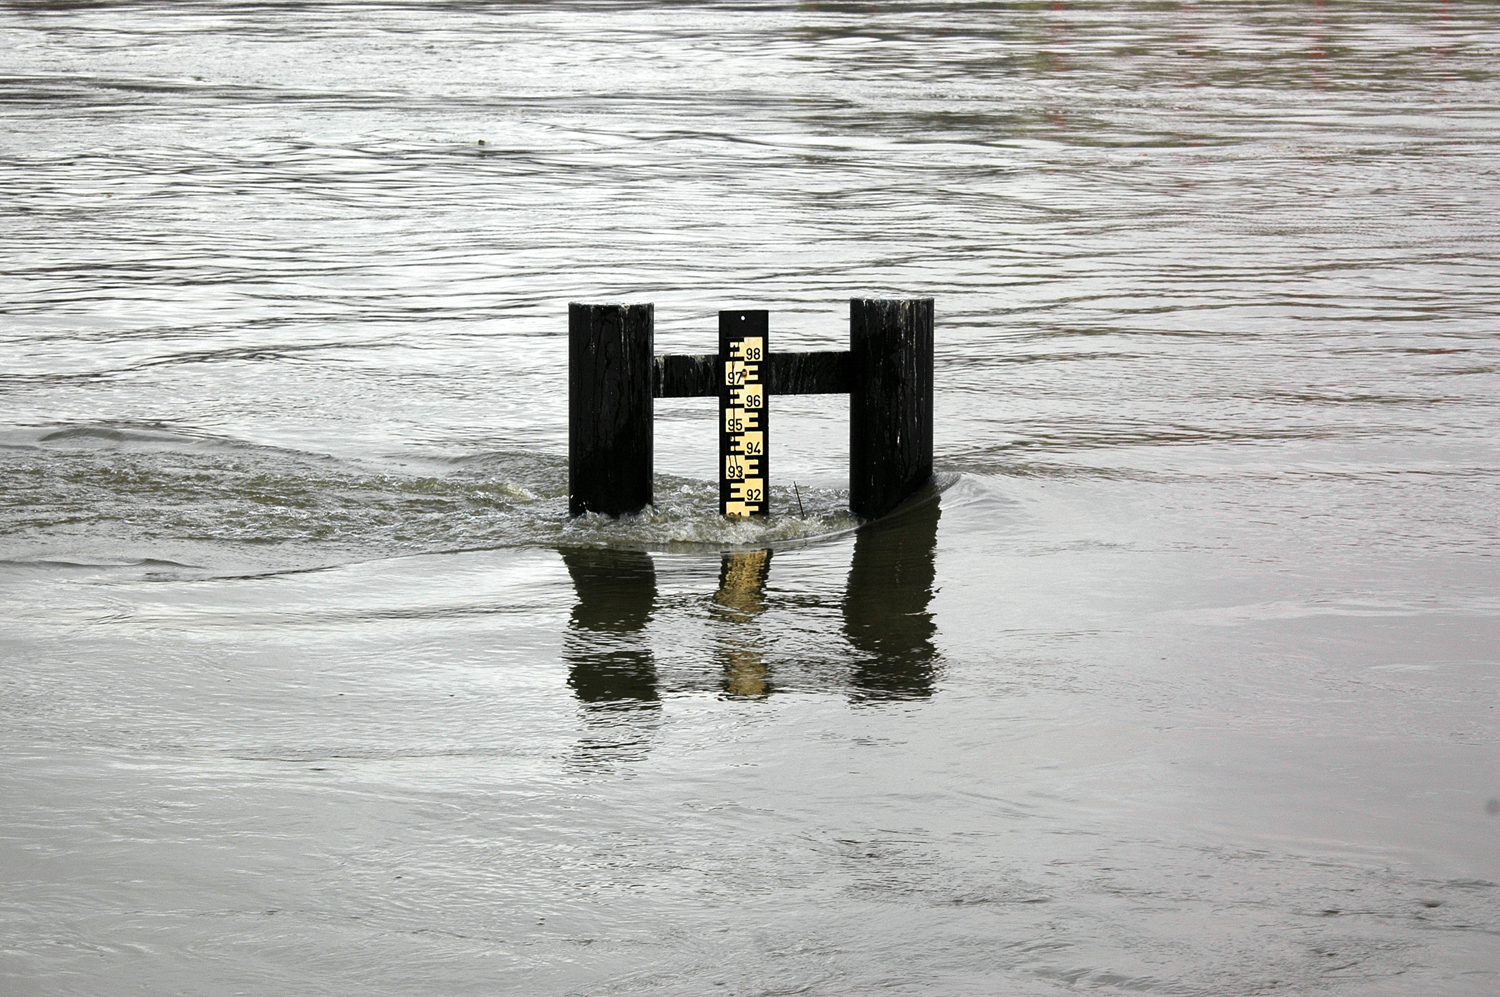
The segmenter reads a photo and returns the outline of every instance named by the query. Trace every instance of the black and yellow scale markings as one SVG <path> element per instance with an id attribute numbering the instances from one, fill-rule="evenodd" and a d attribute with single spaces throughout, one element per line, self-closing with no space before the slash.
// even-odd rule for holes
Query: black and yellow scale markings
<path id="1" fill-rule="evenodd" d="M 720 356 L 723 361 L 723 377 L 720 389 L 720 513 L 728 517 L 766 516 L 769 510 L 768 421 L 769 412 L 764 373 L 767 368 L 767 311 L 720 312 Z"/>

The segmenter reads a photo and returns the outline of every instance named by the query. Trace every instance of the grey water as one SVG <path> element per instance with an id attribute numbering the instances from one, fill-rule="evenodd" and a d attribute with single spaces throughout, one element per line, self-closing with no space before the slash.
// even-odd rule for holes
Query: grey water
<path id="1" fill-rule="evenodd" d="M 1494 994 L 1500 985 L 1500 12 L 1489 2 L 1269 2 L 52 2 L 0 3 L 0 994 Z M 768 308 L 774 350 L 844 348 L 850 296 L 936 298 L 936 482 L 896 517 L 863 525 L 847 514 L 847 400 L 775 396 L 773 517 L 762 524 L 718 520 L 713 400 L 657 401 L 655 508 L 621 520 L 566 517 L 566 310 L 568 301 L 654 301 L 658 352 L 711 352 L 719 308 Z"/>

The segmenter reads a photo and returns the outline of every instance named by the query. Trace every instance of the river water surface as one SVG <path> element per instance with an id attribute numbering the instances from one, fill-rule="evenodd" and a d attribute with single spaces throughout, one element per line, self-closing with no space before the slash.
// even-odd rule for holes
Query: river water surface
<path id="1" fill-rule="evenodd" d="M 0 6 L 0 992 L 7 994 L 1492 994 L 1500 991 L 1500 342 L 1500 13 L 1486 2 L 953 3 L 7 3 Z M 654 301 L 658 352 L 711 352 L 719 308 L 769 308 L 773 349 L 843 349 L 851 295 L 936 298 L 936 483 L 909 509 L 863 528 L 847 512 L 847 400 L 834 396 L 776 398 L 774 518 L 755 525 L 718 520 L 713 399 L 657 402 L 655 509 L 623 521 L 566 517 L 566 317 L 568 301 Z"/>

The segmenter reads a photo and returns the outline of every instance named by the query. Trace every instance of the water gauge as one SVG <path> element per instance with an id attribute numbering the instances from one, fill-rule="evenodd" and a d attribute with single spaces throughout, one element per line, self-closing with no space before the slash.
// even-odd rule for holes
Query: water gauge
<path id="1" fill-rule="evenodd" d="M 768 368 L 768 311 L 721 311 L 719 355 L 723 360 L 723 374 L 720 389 L 720 514 L 733 518 L 766 516 L 769 510 L 768 423 L 769 410 L 766 372 Z"/>

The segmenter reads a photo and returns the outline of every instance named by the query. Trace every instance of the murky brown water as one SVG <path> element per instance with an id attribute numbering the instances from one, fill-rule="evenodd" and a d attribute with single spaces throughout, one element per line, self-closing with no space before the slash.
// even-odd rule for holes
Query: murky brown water
<path id="1" fill-rule="evenodd" d="M 1500 227 L 1500 14 L 1485 3 L 134 4 L 10 2 L 0 10 L 0 993 L 31 994 L 1162 993 L 1486 994 L 1500 989 L 1500 511 Z M 765 525 L 717 521 L 712 399 L 657 402 L 657 510 L 622 523 L 566 519 L 566 302 L 655 301 L 661 352 L 710 351 L 720 307 L 768 307 L 778 349 L 839 349 L 850 295 L 930 294 L 937 299 L 937 485 L 903 515 L 859 530 L 845 510 L 847 403 L 831 395 L 777 399 L 777 517 Z"/>

